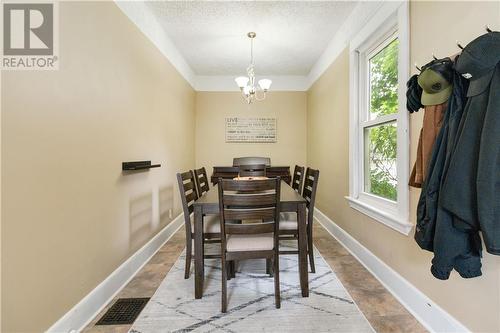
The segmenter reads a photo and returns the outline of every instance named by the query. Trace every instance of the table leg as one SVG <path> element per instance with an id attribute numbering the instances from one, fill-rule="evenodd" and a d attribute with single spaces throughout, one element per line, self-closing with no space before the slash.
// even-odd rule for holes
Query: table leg
<path id="1" fill-rule="evenodd" d="M 203 292 L 204 275 L 203 240 L 203 228 L 202 211 L 201 206 L 195 205 L 194 210 L 194 243 L 195 283 L 195 299 L 199 299 L 202 298 Z"/>
<path id="2" fill-rule="evenodd" d="M 307 249 L 307 240 L 306 217 L 306 207 L 305 203 L 298 204 L 298 236 L 299 258 L 299 268 L 300 284 L 303 297 L 309 297 L 308 274 Z"/>

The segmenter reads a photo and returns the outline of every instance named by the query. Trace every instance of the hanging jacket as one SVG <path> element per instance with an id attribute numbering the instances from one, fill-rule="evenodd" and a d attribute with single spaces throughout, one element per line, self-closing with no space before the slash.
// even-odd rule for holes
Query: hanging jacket
<path id="1" fill-rule="evenodd" d="M 453 90 L 453 62 L 449 57 L 441 59 L 435 59 L 422 67 L 421 73 L 417 76 L 417 84 L 421 89 L 421 104 L 425 105 L 423 123 L 419 138 L 416 161 L 409 179 L 409 185 L 415 187 L 421 187 L 427 173 L 428 162 L 433 148 L 435 139 L 441 127 L 444 114 L 448 100 Z M 412 84 L 406 84 L 410 87 Z"/>
<path id="2" fill-rule="evenodd" d="M 416 160 L 411 173 L 409 181 L 409 186 L 420 188 L 426 178 L 428 166 L 435 140 L 439 132 L 442 125 L 444 114 L 446 110 L 446 103 L 441 104 L 424 106 L 424 117 L 422 127 L 419 138 L 417 152 Z"/>
<path id="3" fill-rule="evenodd" d="M 417 207 L 417 218 L 414 238 L 419 246 L 423 249 L 434 252 L 434 239 L 437 214 L 437 198 L 439 187 L 439 183 L 442 173 L 441 163 L 444 165 L 444 139 L 447 135 L 448 128 L 449 114 L 448 109 L 443 120 L 443 124 L 435 142 L 428 168 L 428 175 L 423 184 Z"/>
<path id="4" fill-rule="evenodd" d="M 417 209 L 417 223 L 415 235 L 415 239 L 421 248 L 434 252 L 431 271 L 434 276 L 439 279 L 448 279 L 450 272 L 454 269 L 464 278 L 476 277 L 481 275 L 481 253 L 477 246 L 477 234 L 472 233 L 458 229 L 453 226 L 453 216 L 447 211 L 438 205 L 442 178 L 449 159 L 453 151 L 455 139 L 464 108 L 467 86 L 467 82 L 456 72 L 453 77 L 453 91 L 448 102 L 448 106 L 443 121 L 441 129 L 436 139 L 428 167 L 428 175 L 423 185 Z"/>
<path id="5" fill-rule="evenodd" d="M 493 254 L 500 255 L 500 32 L 492 32 L 479 37 L 470 43 L 463 51 L 457 63 L 457 71 L 470 78 L 470 85 L 467 93 L 468 99 L 458 131 L 454 149 L 443 182 L 440 200 L 441 206 L 453 214 L 453 223 L 456 228 L 464 231 L 477 233 L 481 229 L 487 251 Z"/>

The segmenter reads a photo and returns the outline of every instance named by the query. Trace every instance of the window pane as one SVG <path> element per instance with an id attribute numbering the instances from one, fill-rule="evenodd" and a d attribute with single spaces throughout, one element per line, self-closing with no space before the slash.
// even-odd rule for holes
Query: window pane
<path id="1" fill-rule="evenodd" d="M 395 39 L 375 55 L 369 59 L 369 67 L 370 85 L 369 89 L 370 95 L 369 119 L 371 120 L 383 115 L 398 113 L 398 48 L 399 44 L 398 39 Z"/>
<path id="2" fill-rule="evenodd" d="M 388 199 L 395 201 L 397 200 L 397 164 L 396 160 L 397 148 L 397 127 L 396 122 L 393 122 L 364 129 L 364 176 L 365 192 L 370 193 Z"/>

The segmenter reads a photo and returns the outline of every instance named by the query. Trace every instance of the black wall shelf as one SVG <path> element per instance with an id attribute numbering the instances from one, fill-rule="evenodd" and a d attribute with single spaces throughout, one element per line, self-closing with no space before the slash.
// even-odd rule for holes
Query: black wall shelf
<path id="1" fill-rule="evenodd" d="M 130 171 L 143 170 L 147 170 L 153 168 L 161 167 L 161 164 L 151 164 L 151 161 L 132 161 L 130 162 L 122 162 L 122 171 Z"/>

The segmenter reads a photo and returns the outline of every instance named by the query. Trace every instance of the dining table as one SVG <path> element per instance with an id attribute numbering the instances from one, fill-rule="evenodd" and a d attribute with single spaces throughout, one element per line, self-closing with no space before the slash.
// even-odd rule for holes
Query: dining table
<path id="1" fill-rule="evenodd" d="M 297 216 L 298 226 L 298 240 L 299 274 L 301 293 L 303 297 L 309 297 L 308 274 L 307 243 L 306 218 L 306 200 L 288 184 L 282 180 L 281 185 L 279 209 L 280 207 L 280 212 L 295 212 L 299 215 Z M 195 298 L 199 299 L 203 297 L 204 274 L 204 250 L 203 227 L 203 216 L 208 215 L 219 215 L 219 202 L 218 187 L 215 186 L 194 202 L 194 264 Z"/>

